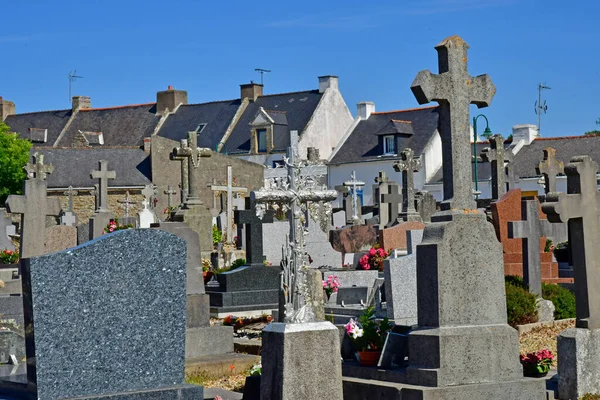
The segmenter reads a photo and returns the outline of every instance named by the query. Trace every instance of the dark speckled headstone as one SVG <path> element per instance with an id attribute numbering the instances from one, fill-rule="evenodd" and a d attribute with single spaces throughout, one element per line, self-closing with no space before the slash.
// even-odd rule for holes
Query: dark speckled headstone
<path id="1" fill-rule="evenodd" d="M 68 250 L 23 261 L 23 270 L 27 351 L 27 375 L 30 390 L 37 387 L 37 393 L 30 392 L 28 396 L 46 400 L 77 398 L 159 399 L 203 399 L 202 388 L 184 385 L 185 332 L 186 318 L 186 242 L 169 233 L 158 230 L 125 230 L 110 234 Z"/>

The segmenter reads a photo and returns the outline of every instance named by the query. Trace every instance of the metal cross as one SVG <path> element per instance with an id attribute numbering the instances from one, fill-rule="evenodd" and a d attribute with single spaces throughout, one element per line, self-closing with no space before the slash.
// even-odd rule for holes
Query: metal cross
<path id="1" fill-rule="evenodd" d="M 556 192 L 556 176 L 559 174 L 564 173 L 564 164 L 556 158 L 556 148 L 548 147 L 543 150 L 544 156 L 543 160 L 540 161 L 536 169 L 538 174 L 542 174 L 544 179 L 544 188 L 546 195 L 550 192 Z"/>
<path id="2" fill-rule="evenodd" d="M 116 179 L 116 171 L 108 171 L 108 161 L 102 160 L 98 162 L 100 167 L 97 171 L 95 170 L 91 171 L 91 179 L 99 179 L 99 203 L 97 207 L 97 212 L 109 212 L 108 203 L 108 180 Z"/>
<path id="3" fill-rule="evenodd" d="M 360 224 L 360 219 L 358 215 L 358 201 L 359 203 L 358 194 L 358 189 L 365 186 L 365 182 L 356 180 L 356 171 L 353 171 L 351 175 L 351 180 L 344 182 L 343 185 L 351 189 L 352 193 L 352 205 L 353 211 L 352 218 L 354 225 Z"/>
<path id="4" fill-rule="evenodd" d="M 199 168 L 200 164 L 200 159 L 203 157 L 212 157 L 212 150 L 208 148 L 198 148 L 197 143 L 197 132 L 188 132 L 188 140 L 182 139 L 181 142 L 181 146 L 173 149 L 172 154 L 172 159 L 176 160 L 187 159 L 188 173 L 188 186 L 189 190 L 187 198 L 185 200 L 185 205 L 199 205 L 203 203 L 199 198 L 201 189 L 199 185 L 203 171 Z"/>
<path id="5" fill-rule="evenodd" d="M 243 187 L 234 187 L 233 184 L 232 166 L 228 164 L 227 169 L 227 186 L 215 185 L 211 185 L 211 190 L 215 191 L 215 192 L 219 191 L 223 192 L 224 190 L 227 194 L 227 243 L 232 245 L 233 241 L 233 197 L 234 193 L 244 193 L 248 192 L 248 189 Z"/>

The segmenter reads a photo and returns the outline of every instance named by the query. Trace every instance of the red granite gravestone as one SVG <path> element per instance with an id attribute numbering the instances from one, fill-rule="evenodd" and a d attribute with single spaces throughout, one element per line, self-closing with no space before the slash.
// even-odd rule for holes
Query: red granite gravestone
<path id="1" fill-rule="evenodd" d="M 379 231 L 379 244 L 386 250 L 392 249 L 405 250 L 407 249 L 406 231 L 410 230 L 420 230 L 424 229 L 425 225 L 423 222 L 417 221 L 406 221 L 392 227 L 383 229 Z"/>

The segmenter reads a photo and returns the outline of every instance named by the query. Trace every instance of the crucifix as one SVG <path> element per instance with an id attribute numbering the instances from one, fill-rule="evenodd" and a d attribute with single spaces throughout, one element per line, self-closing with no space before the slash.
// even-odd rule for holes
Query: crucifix
<path id="1" fill-rule="evenodd" d="M 34 163 L 28 163 L 24 169 L 27 171 L 27 178 L 24 182 L 23 195 L 10 195 L 6 202 L 7 212 L 12 213 L 21 214 L 21 228 L 20 251 L 21 258 L 26 258 L 43 255 L 45 252 L 45 215 L 58 216 L 61 210 L 59 199 L 55 198 L 49 199 L 47 196 L 47 184 L 45 180 L 48 174 L 53 173 L 53 165 L 43 165 L 43 155 L 37 153 L 33 155 Z"/>
<path id="2" fill-rule="evenodd" d="M 414 172 L 418 172 L 421 167 L 421 163 L 420 158 L 414 156 L 414 151 L 409 148 L 405 148 L 400 155 L 400 160 L 394 163 L 394 168 L 396 172 L 402 172 L 402 196 L 403 208 L 399 218 L 405 221 L 421 221 L 421 217 L 419 213 L 418 214 L 415 207 L 414 186 Z"/>
<path id="3" fill-rule="evenodd" d="M 551 223 L 562 222 L 568 222 L 569 237 L 575 281 L 576 311 L 576 327 L 581 328 L 595 329 L 600 328 L 600 293 L 597 289 L 600 285 L 600 253 L 598 245 L 600 241 L 600 194 L 597 189 L 597 173 L 599 169 L 598 164 L 588 156 L 578 156 L 571 158 L 570 162 L 564 169 L 567 179 L 567 193 L 550 192 L 542 205 L 542 209 Z"/>
<path id="4" fill-rule="evenodd" d="M 130 195 L 129 191 L 126 191 L 126 194 L 125 199 L 122 199 L 118 200 L 118 203 L 121 203 L 123 206 L 125 210 L 125 217 L 128 217 L 129 215 L 129 211 L 130 205 L 134 205 L 135 203 L 134 201 L 130 200 Z"/>
<path id="5" fill-rule="evenodd" d="M 513 154 L 511 151 L 504 148 L 504 139 L 501 134 L 496 134 L 489 138 L 490 147 L 484 148 L 481 154 L 482 159 L 486 162 L 490 162 L 492 173 L 492 199 L 497 200 L 505 194 L 507 190 L 507 184 L 505 181 L 506 174 L 505 167 L 505 163 L 509 163 L 513 161 Z"/>
<path id="6" fill-rule="evenodd" d="M 202 172 L 200 168 L 200 159 L 203 157 L 211 157 L 212 151 L 208 148 L 197 148 L 197 132 L 188 132 L 188 140 L 182 139 L 181 142 L 181 146 L 173 149 L 172 154 L 172 160 L 181 160 L 182 164 L 182 184 L 184 181 L 183 171 L 185 159 L 187 159 L 188 181 L 188 188 L 187 197 L 184 202 L 186 208 L 191 205 L 201 205 L 202 203 L 199 196 L 200 194 L 200 188 L 199 183 L 201 179 Z"/>
<path id="7" fill-rule="evenodd" d="M 411 88 L 419 104 L 425 104 L 434 101 L 439 102 L 439 110 L 438 131 L 441 137 L 442 145 L 443 183 L 444 201 L 442 205 L 442 210 L 454 210 L 475 209 L 476 205 L 472 193 L 472 183 L 469 105 L 474 104 L 480 108 L 489 106 L 492 100 L 496 90 L 488 74 L 475 77 L 469 75 L 467 67 L 467 51 L 469 46 L 458 35 L 447 39 L 435 47 L 438 53 L 439 75 L 434 75 L 428 70 L 422 71 L 417 74 Z"/>
<path id="8" fill-rule="evenodd" d="M 559 174 L 564 173 L 564 164 L 556 158 L 556 148 L 548 147 L 543 150 L 544 156 L 543 160 L 540 161 L 536 169 L 538 174 L 542 174 L 544 179 L 544 190 L 546 195 L 551 192 L 556 192 L 556 176 Z"/>
<path id="9" fill-rule="evenodd" d="M 99 199 L 96 212 L 109 212 L 108 203 L 108 180 L 116 179 L 116 171 L 108 171 L 108 161 L 102 160 L 98 162 L 100 167 L 97 171 L 95 170 L 91 171 L 91 179 L 99 179 L 99 193 L 98 197 Z"/>
<path id="10" fill-rule="evenodd" d="M 178 192 L 172 188 L 171 185 L 168 185 L 167 190 L 164 191 L 165 195 L 166 193 L 168 197 L 168 204 L 169 210 L 170 210 L 173 204 L 173 200 L 172 196 Z"/>
<path id="11" fill-rule="evenodd" d="M 351 188 L 352 204 L 352 223 L 355 225 L 361 225 L 361 218 L 362 214 L 361 210 L 362 206 L 359 198 L 358 197 L 358 190 L 365 186 L 365 182 L 356 179 L 356 173 L 354 170 L 351 175 L 351 180 L 343 182 L 343 186 Z"/>
<path id="12" fill-rule="evenodd" d="M 248 192 L 248 189 L 243 187 L 237 187 L 233 186 L 232 166 L 228 164 L 227 169 L 227 182 L 226 186 L 216 185 L 211 185 L 211 190 L 215 192 L 219 191 L 223 192 L 224 190 L 227 194 L 227 226 L 226 230 L 227 238 L 227 243 L 232 245 L 233 241 L 233 195 L 239 193 L 244 193 Z"/>

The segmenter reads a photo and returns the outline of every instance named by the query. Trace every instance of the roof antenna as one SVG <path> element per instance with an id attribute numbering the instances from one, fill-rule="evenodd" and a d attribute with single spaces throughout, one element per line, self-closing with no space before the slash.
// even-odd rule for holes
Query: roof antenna
<path id="1" fill-rule="evenodd" d="M 71 94 L 72 88 L 72 84 L 75 80 L 79 78 L 84 78 L 81 76 L 77 76 L 76 74 L 76 70 L 74 70 L 70 72 L 68 76 L 69 82 L 69 103 L 70 103 L 72 99 Z"/>
<path id="2" fill-rule="evenodd" d="M 272 71 L 270 70 L 259 68 L 255 68 L 255 71 L 259 73 L 260 73 L 261 79 L 261 83 L 259 84 L 263 85 L 263 81 L 264 73 L 268 73 Z"/>
<path id="3" fill-rule="evenodd" d="M 548 108 L 545 99 L 542 103 L 542 90 L 547 89 L 552 89 L 544 83 L 538 83 L 538 99 L 535 103 L 535 112 L 538 116 L 538 129 L 537 136 L 541 138 L 541 117 L 542 113 L 546 114 Z"/>

